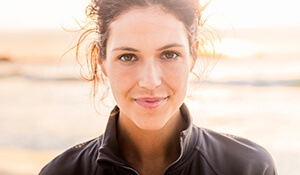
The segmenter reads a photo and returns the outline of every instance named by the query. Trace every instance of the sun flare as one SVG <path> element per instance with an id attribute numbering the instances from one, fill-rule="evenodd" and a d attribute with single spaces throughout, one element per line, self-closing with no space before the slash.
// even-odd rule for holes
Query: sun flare
<path id="1" fill-rule="evenodd" d="M 215 47 L 216 52 L 227 57 L 237 58 L 246 57 L 252 56 L 258 53 L 259 53 L 259 49 L 258 45 L 250 41 L 245 40 L 241 40 L 230 38 L 223 38 L 220 43 L 216 44 Z"/>

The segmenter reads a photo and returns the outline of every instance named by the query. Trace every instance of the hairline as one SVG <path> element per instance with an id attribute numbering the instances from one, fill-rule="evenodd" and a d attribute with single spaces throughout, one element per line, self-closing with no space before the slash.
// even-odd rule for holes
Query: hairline
<path id="1" fill-rule="evenodd" d="M 188 27 L 185 23 L 176 13 L 169 9 L 164 6 L 165 5 L 159 4 L 153 4 L 148 2 L 147 4 L 143 5 L 135 5 L 124 10 L 120 13 L 115 16 L 109 23 L 107 29 L 105 33 L 106 36 L 105 37 L 106 41 L 105 46 L 105 54 L 103 59 L 106 59 L 107 53 L 107 42 L 109 38 L 111 29 L 111 24 L 116 21 L 123 15 L 130 12 L 132 10 L 139 9 L 143 9 L 157 7 L 161 9 L 164 12 L 168 14 L 172 14 L 176 19 L 182 23 L 186 32 L 189 43 L 189 48 L 190 52 L 192 55 L 192 57 L 194 53 L 192 53 L 192 47 L 193 41 L 190 40 L 192 40 L 190 31 L 189 31 Z"/>

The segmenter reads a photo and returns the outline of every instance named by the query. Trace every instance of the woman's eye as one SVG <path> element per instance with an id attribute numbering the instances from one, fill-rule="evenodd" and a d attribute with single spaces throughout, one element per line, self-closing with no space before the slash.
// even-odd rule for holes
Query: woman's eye
<path id="1" fill-rule="evenodd" d="M 123 55 L 122 55 L 118 58 L 122 61 L 125 62 L 136 61 L 136 57 L 132 54 L 125 54 Z"/>
<path id="2" fill-rule="evenodd" d="M 173 52 L 166 52 L 164 53 L 163 53 L 162 57 L 165 59 L 174 59 L 178 57 L 179 55 L 177 53 Z"/>

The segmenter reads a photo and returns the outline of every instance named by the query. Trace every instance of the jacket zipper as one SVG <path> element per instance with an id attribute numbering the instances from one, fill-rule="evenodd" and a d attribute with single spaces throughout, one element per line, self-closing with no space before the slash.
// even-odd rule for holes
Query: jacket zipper
<path id="1" fill-rule="evenodd" d="M 182 133 L 181 132 L 180 142 L 180 146 L 181 150 L 179 158 L 171 164 L 164 170 L 163 174 L 165 175 L 170 167 L 177 163 L 182 158 L 183 154 L 183 138 L 184 134 Z M 137 175 L 139 175 L 139 173 L 134 169 L 130 167 L 126 166 L 120 166 L 123 168 L 133 172 Z"/>
<path id="2" fill-rule="evenodd" d="M 129 170 L 133 172 L 137 175 L 139 175 L 139 173 L 134 169 L 127 166 L 120 166 L 123 168 Z"/>
<path id="3" fill-rule="evenodd" d="M 165 175 L 171 166 L 172 166 L 178 162 L 180 162 L 178 161 L 182 158 L 183 154 L 183 139 L 184 135 L 185 134 L 181 133 L 180 140 L 180 148 L 181 150 L 180 155 L 176 161 L 175 161 L 167 167 L 163 173 L 163 175 Z"/>

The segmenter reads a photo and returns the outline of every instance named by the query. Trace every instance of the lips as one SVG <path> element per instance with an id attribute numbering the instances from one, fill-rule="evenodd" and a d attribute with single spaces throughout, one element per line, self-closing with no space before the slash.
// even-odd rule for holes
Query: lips
<path id="1" fill-rule="evenodd" d="M 143 98 L 139 98 L 135 99 L 136 103 L 144 108 L 148 109 L 152 109 L 160 107 L 162 105 L 163 105 L 167 98 L 159 97 L 147 97 Z"/>

